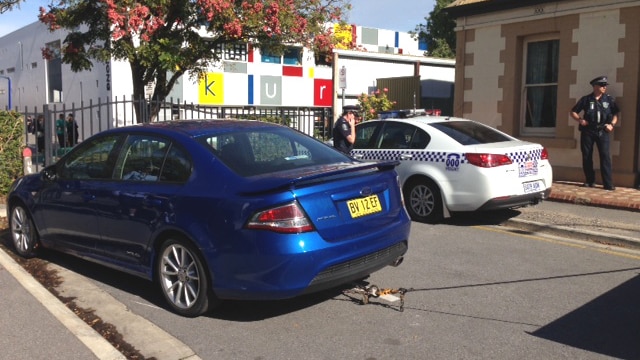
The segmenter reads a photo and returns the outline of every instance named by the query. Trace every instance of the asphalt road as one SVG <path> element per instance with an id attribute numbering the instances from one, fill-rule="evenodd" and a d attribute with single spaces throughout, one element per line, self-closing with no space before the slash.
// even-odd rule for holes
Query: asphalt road
<path id="1" fill-rule="evenodd" d="M 162 298 L 151 283 L 70 258 L 54 255 L 49 259 L 88 278 L 94 293 L 102 293 L 117 300 L 126 312 L 137 316 L 137 321 L 121 320 L 112 306 L 93 305 L 99 315 L 122 330 L 125 338 L 147 356 L 159 359 L 195 358 L 210 359 L 312 359 L 359 358 L 363 359 L 472 358 L 512 359 L 569 358 L 592 359 L 619 358 L 640 358 L 640 346 L 637 340 L 640 329 L 640 252 L 632 250 L 580 241 L 561 236 L 547 237 L 540 233 L 499 225 L 501 221 L 512 219 L 526 213 L 518 211 L 457 217 L 439 225 L 414 224 L 409 252 L 404 263 L 398 268 L 386 268 L 372 275 L 369 281 L 382 288 L 407 288 L 403 312 L 399 303 L 372 297 L 368 305 L 362 305 L 360 295 L 335 291 L 279 302 L 227 302 L 216 312 L 194 319 L 181 318 L 165 309 Z M 593 216 L 608 224 L 635 221 L 636 217 L 605 209 L 587 209 L 574 205 L 551 204 L 549 208 L 531 208 L 527 211 L 557 212 L 553 219 Z M 87 292 L 80 279 L 68 282 L 79 288 L 66 294 L 81 296 Z M 164 351 L 153 350 L 164 341 L 172 343 L 171 349 Z M 157 332 L 151 335 L 143 326 L 149 326 Z M 172 348 L 182 351 L 179 356 L 171 353 Z M 142 327 L 133 330 L 133 322 Z"/>

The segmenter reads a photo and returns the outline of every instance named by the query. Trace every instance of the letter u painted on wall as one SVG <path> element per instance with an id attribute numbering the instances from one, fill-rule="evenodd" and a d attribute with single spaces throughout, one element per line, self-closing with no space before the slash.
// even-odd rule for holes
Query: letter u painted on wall
<path id="1" fill-rule="evenodd" d="M 265 105 L 282 105 L 282 78 L 278 76 L 260 76 L 260 104 Z"/>

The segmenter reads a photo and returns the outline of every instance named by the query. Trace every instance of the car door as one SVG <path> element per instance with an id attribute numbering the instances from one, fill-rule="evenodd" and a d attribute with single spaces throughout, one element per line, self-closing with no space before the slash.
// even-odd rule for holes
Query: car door
<path id="1" fill-rule="evenodd" d="M 187 153 L 168 139 L 152 135 L 141 134 L 129 136 L 122 146 L 122 150 L 116 164 L 113 178 L 98 198 L 98 220 L 102 235 L 97 244 L 98 255 L 112 262 L 116 262 L 124 266 L 128 266 L 134 271 L 144 271 L 135 267 L 147 261 L 146 251 L 154 233 L 164 224 L 174 222 L 174 200 L 191 173 L 191 161 Z"/>
<path id="2" fill-rule="evenodd" d="M 383 121 L 359 124 L 356 129 L 356 141 L 354 144 L 354 149 L 351 154 L 354 158 L 366 161 L 381 160 L 399 160 L 400 164 L 395 168 L 403 182 L 413 172 L 412 167 L 424 158 L 424 150 L 430 140 L 430 136 L 424 131 L 411 124 L 399 121 L 392 121 L 386 120 Z"/>
<path id="3" fill-rule="evenodd" d="M 109 180 L 113 171 L 114 158 L 117 154 L 117 147 L 120 137 L 116 135 L 109 135 L 95 138 L 89 142 L 80 145 L 52 169 L 55 173 L 45 189 L 40 194 L 40 203 L 38 213 L 44 225 L 43 238 L 54 247 L 69 251 L 75 251 L 85 254 L 92 253 L 95 249 L 96 242 L 100 237 L 96 215 L 96 194 L 100 192 L 101 187 Z"/>

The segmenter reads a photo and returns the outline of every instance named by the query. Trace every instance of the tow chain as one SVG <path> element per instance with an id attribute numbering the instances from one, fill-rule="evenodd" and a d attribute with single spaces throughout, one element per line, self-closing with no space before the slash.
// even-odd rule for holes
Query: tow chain
<path id="1" fill-rule="evenodd" d="M 381 298 L 389 302 L 393 302 L 400 301 L 399 311 L 404 312 L 404 302 L 405 294 L 410 291 L 410 289 L 402 288 L 379 288 L 378 286 L 369 284 L 363 285 L 358 284 L 352 288 L 343 291 L 344 295 L 353 294 L 362 295 L 362 304 L 368 304 L 371 298 Z"/>

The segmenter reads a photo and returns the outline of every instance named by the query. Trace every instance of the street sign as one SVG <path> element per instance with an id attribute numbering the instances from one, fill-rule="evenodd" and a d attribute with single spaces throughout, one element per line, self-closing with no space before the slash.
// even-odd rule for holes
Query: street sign
<path id="1" fill-rule="evenodd" d="M 346 89 L 346 71 L 347 71 L 345 66 L 342 66 L 339 71 L 339 88 L 344 89 Z"/>

